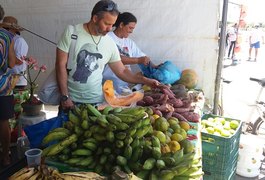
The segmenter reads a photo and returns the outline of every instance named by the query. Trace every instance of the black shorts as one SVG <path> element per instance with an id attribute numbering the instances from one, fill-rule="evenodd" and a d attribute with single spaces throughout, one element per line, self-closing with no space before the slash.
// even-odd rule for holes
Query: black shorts
<path id="1" fill-rule="evenodd" d="M 0 96 L 0 120 L 7 120 L 14 117 L 14 96 L 12 95 L 8 96 Z"/>

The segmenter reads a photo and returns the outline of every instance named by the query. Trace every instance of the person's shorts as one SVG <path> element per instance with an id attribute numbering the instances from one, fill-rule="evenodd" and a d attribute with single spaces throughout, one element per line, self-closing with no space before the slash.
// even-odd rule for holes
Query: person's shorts
<path id="1" fill-rule="evenodd" d="M 253 47 L 256 48 L 260 48 L 260 42 L 258 40 L 258 42 L 251 44 L 250 47 L 253 48 Z"/>
<path id="2" fill-rule="evenodd" d="M 8 96 L 0 96 L 0 120 L 7 120 L 14 117 L 14 96 L 12 95 Z"/>

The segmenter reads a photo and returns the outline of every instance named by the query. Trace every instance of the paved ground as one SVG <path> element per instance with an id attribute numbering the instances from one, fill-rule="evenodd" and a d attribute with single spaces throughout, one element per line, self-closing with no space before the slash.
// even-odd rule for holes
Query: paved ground
<path id="1" fill-rule="evenodd" d="M 238 55 L 240 60 L 237 65 L 231 65 L 232 61 L 226 58 L 224 61 L 223 77 L 228 80 L 232 80 L 231 84 L 223 84 L 223 92 L 224 112 L 224 116 L 242 120 L 243 121 L 252 121 L 256 119 L 258 115 L 252 105 L 253 105 L 262 87 L 257 83 L 249 80 L 250 77 L 259 78 L 265 78 L 265 70 L 264 72 L 265 64 L 265 46 L 263 45 L 259 51 L 259 56 L 256 62 L 247 61 L 248 57 L 248 42 L 243 42 L 241 54 Z M 237 175 L 235 180 L 260 179 L 265 179 L 265 174 L 263 165 L 261 169 L 261 172 L 259 176 L 254 178 L 250 178 L 242 177 Z M 265 100 L 265 90 L 261 96 L 261 100 Z M 265 137 L 260 137 L 256 136 L 257 139 L 262 139 L 265 144 Z M 252 52 L 254 57 L 254 50 L 253 52 Z"/>

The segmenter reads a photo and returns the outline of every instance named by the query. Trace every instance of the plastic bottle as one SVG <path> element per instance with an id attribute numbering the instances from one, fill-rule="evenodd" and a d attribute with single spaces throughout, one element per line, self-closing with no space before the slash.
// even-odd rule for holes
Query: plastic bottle
<path id="1" fill-rule="evenodd" d="M 20 160 L 21 159 L 25 156 L 25 152 L 30 149 L 30 143 L 27 136 L 21 136 L 23 137 L 19 137 L 17 140 L 17 156 Z"/>
<path id="2" fill-rule="evenodd" d="M 131 88 L 133 92 L 136 91 L 138 91 L 142 89 L 142 84 L 137 84 Z"/>

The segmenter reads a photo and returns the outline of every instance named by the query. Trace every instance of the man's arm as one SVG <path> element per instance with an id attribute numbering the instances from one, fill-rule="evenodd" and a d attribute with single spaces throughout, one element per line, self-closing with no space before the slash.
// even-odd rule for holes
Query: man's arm
<path id="1" fill-rule="evenodd" d="M 115 74 L 116 75 L 121 79 L 124 81 L 131 83 L 138 84 L 136 83 L 145 84 L 149 86 L 155 87 L 159 85 L 160 84 L 157 80 L 153 79 L 150 79 L 145 77 L 141 74 L 137 73 L 138 74 L 133 74 L 130 70 L 125 67 L 121 61 L 116 61 L 118 62 L 110 63 L 109 62 L 109 66 Z"/>
<path id="2" fill-rule="evenodd" d="M 138 57 L 139 58 L 135 57 L 129 57 L 121 55 L 121 59 L 123 64 L 125 65 L 130 64 L 141 64 L 148 65 L 150 61 L 150 58 L 146 56 Z"/>
<path id="3" fill-rule="evenodd" d="M 69 96 L 67 81 L 68 75 L 67 76 L 67 71 L 66 66 L 67 68 L 68 53 L 67 53 L 63 51 L 58 48 L 56 50 L 56 76 L 58 85 L 61 95 Z M 71 99 L 69 97 L 67 100 L 61 101 L 61 105 L 62 109 L 68 109 L 73 107 L 74 105 Z"/>

